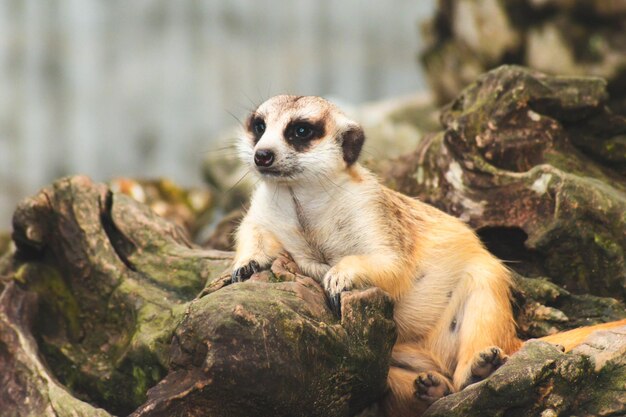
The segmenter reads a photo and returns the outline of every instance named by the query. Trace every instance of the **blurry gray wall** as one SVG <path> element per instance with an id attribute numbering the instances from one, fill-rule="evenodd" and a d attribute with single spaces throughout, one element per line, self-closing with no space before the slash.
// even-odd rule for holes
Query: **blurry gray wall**
<path id="1" fill-rule="evenodd" d="M 62 175 L 85 173 L 100 181 L 116 176 L 167 176 L 187 186 L 200 183 L 200 161 L 212 148 L 211 139 L 269 96 L 280 93 L 331 95 L 353 104 L 426 89 L 416 59 L 419 46 L 418 22 L 433 14 L 434 0 L 423 1 L 307 0 L 281 1 L 251 0 L 0 0 L 0 230 L 9 229 L 11 213 L 17 201 Z"/>

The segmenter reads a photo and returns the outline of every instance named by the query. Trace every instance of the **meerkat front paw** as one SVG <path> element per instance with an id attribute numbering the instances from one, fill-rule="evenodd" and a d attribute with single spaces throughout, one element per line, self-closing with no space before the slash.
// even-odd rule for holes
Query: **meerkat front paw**
<path id="1" fill-rule="evenodd" d="M 252 260 L 247 263 L 239 267 L 235 267 L 232 273 L 231 278 L 232 283 L 242 282 L 249 279 L 253 274 L 261 271 L 261 268 L 258 262 L 254 260 Z"/>
<path id="2" fill-rule="evenodd" d="M 325 274 L 323 281 L 324 287 L 328 295 L 331 309 L 337 317 L 341 317 L 341 292 L 352 289 L 352 281 L 351 277 L 334 267 Z"/>

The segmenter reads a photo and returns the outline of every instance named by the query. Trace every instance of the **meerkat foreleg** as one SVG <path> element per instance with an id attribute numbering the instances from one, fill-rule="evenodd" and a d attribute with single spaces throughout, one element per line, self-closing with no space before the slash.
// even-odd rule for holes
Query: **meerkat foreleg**
<path id="1" fill-rule="evenodd" d="M 323 278 L 330 269 L 330 265 L 318 261 L 310 258 L 305 258 L 300 256 L 294 255 L 294 259 L 299 267 L 303 274 L 311 277 L 321 283 Z"/>
<path id="2" fill-rule="evenodd" d="M 394 299 L 410 287 L 413 277 L 411 265 L 400 261 L 392 254 L 384 254 L 347 256 L 343 258 L 326 273 L 323 280 L 324 287 L 328 294 L 331 306 L 337 315 L 340 315 L 340 297 L 342 292 L 356 287 L 375 286 L 389 293 Z"/>
<path id="3" fill-rule="evenodd" d="M 232 283 L 246 281 L 253 274 L 269 267 L 283 249 L 281 245 L 273 234 L 253 222 L 247 215 L 238 229 L 236 238 L 237 244 L 235 259 L 233 264 Z"/>

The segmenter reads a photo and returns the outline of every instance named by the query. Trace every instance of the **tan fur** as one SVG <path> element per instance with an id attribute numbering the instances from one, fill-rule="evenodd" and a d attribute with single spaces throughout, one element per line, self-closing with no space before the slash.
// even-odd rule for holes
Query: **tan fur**
<path id="1" fill-rule="evenodd" d="M 416 380 L 418 373 L 413 371 L 397 367 L 391 366 L 389 370 L 388 379 L 388 386 L 393 395 L 387 395 L 382 401 L 382 408 L 386 416 L 405 417 L 419 416 L 428 408 L 430 404 L 415 397 L 414 392 L 414 381 Z"/>
<path id="2" fill-rule="evenodd" d="M 393 352 L 389 380 L 390 394 L 383 404 L 388 415 L 419 416 L 428 405 L 416 397 L 414 383 L 420 373 L 432 371 L 453 389 L 457 390 L 472 382 L 472 369 L 481 353 L 495 346 L 510 354 L 519 348 L 510 301 L 511 278 L 508 270 L 486 250 L 472 230 L 459 220 L 431 206 L 393 191 L 380 184 L 374 175 L 356 163 L 347 165 L 342 149 L 344 133 L 360 128 L 333 105 L 317 97 L 278 96 L 261 105 L 252 115 L 265 121 L 267 128 L 257 143 L 249 130 L 240 144 L 241 156 L 254 170 L 253 155 L 257 149 L 271 149 L 276 155 L 275 168 L 292 174 L 280 177 L 264 175 L 253 195 L 250 208 L 238 232 L 235 271 L 254 260 L 266 268 L 282 249 L 290 253 L 303 272 L 320 281 L 331 296 L 351 288 L 377 286 L 389 293 L 395 302 L 395 319 L 398 330 L 398 342 Z M 289 122 L 302 119 L 324 123 L 325 135 L 310 142 L 309 148 L 298 152 L 283 135 Z"/>
<path id="3" fill-rule="evenodd" d="M 238 234 L 247 236 L 247 239 L 238 241 L 239 246 L 237 252 L 239 254 L 244 253 L 248 254 L 251 258 L 262 264 L 269 263 L 278 256 L 282 249 L 282 246 L 272 233 L 266 229 L 258 227 L 249 217 L 245 217 L 239 227 Z M 237 262 L 237 255 L 234 260 Z"/>
<path id="4" fill-rule="evenodd" d="M 351 166 L 347 168 L 347 171 L 350 176 L 350 177 L 353 182 L 359 183 L 364 180 L 363 179 L 360 175 L 358 171 L 354 166 Z"/>
<path id="5" fill-rule="evenodd" d="M 568 331 L 559 333 L 541 338 L 539 340 L 563 346 L 566 352 L 570 351 L 575 347 L 579 345 L 592 333 L 596 331 L 612 329 L 619 327 L 626 326 L 626 319 L 618 321 L 580 328 L 575 329 Z"/>

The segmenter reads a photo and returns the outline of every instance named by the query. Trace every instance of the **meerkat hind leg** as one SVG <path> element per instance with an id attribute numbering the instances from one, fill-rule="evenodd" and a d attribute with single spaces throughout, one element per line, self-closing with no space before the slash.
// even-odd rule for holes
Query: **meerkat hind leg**
<path id="1" fill-rule="evenodd" d="M 421 416 L 432 403 L 446 395 L 454 391 L 450 380 L 438 372 L 434 371 L 420 372 L 391 365 L 389 369 L 388 380 L 389 391 L 381 402 L 385 417 L 416 417 Z"/>
<path id="2" fill-rule="evenodd" d="M 471 384 L 487 377 L 507 360 L 506 353 L 514 351 L 518 347 L 519 341 L 516 335 L 515 326 L 511 311 L 507 281 L 494 279 L 487 282 L 481 281 L 472 286 L 462 308 L 458 332 L 458 350 L 457 363 L 453 380 L 455 388 L 459 390 Z"/>
<path id="3" fill-rule="evenodd" d="M 437 357 L 417 343 L 406 342 L 397 344 L 392 351 L 392 358 L 388 378 L 389 391 L 382 404 L 387 417 L 415 417 L 420 415 L 436 400 L 454 391 L 450 378 L 446 377 L 443 365 Z"/>

